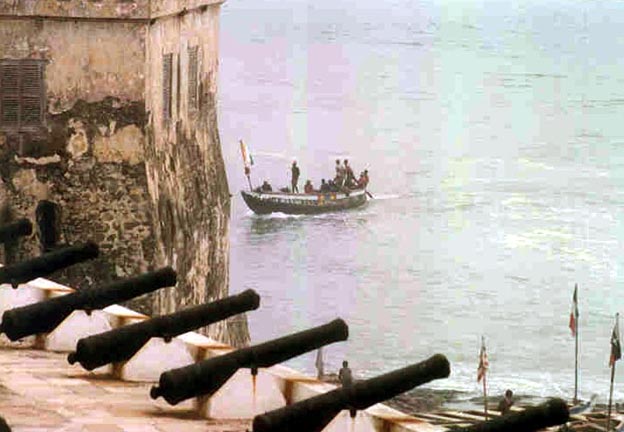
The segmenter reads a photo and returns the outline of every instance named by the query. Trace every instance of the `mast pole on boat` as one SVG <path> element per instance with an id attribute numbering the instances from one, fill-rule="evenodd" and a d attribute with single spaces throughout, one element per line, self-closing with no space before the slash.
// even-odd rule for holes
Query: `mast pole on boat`
<path id="1" fill-rule="evenodd" d="M 253 189 L 252 184 L 250 179 L 250 175 L 247 169 L 246 170 L 246 175 L 248 182 L 250 192 L 253 192 Z"/>

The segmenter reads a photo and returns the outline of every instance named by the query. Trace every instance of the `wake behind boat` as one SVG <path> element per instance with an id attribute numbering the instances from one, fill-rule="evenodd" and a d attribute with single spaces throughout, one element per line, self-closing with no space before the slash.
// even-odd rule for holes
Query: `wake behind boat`
<path id="1" fill-rule="evenodd" d="M 348 192 L 337 192 L 302 194 L 296 194 L 280 192 L 251 192 L 241 191 L 241 194 L 248 207 L 257 214 L 268 214 L 274 212 L 279 212 L 287 214 L 316 214 L 344 210 L 359 207 L 363 205 L 367 202 L 367 192 L 363 189 L 356 189 Z"/>

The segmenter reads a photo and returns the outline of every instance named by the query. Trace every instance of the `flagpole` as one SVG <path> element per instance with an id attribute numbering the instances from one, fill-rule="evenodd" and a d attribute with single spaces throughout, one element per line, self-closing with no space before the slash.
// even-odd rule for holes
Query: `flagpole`
<path id="1" fill-rule="evenodd" d="M 615 363 L 614 361 L 611 370 L 610 391 L 608 407 L 607 422 L 607 431 L 610 431 L 611 415 L 612 398 L 613 392 L 614 379 L 615 371 Z"/>
<path id="2" fill-rule="evenodd" d="M 579 322 L 578 316 L 575 316 L 575 373 L 575 387 L 573 404 L 578 404 L 578 320 Z M 578 307 L 576 304 L 575 309 L 575 315 L 577 315 L 576 311 Z M 577 287 L 575 284 L 575 295 L 577 292 Z"/>
<path id="3" fill-rule="evenodd" d="M 616 313 L 616 317 L 615 324 L 612 334 L 611 339 L 611 350 L 610 361 L 611 369 L 610 390 L 608 407 L 607 420 L 607 431 L 610 431 L 612 399 L 615 371 L 615 365 L 617 361 L 621 358 L 621 349 L 619 337 L 619 313 Z"/>
<path id="4" fill-rule="evenodd" d="M 577 405 L 578 399 L 578 319 L 576 323 L 575 340 L 575 385 L 574 398 L 573 403 Z"/>
<path id="5" fill-rule="evenodd" d="M 487 371 L 486 370 L 483 376 L 483 384 L 484 404 L 484 408 L 485 420 L 489 419 L 488 418 L 487 396 L 486 383 Z"/>

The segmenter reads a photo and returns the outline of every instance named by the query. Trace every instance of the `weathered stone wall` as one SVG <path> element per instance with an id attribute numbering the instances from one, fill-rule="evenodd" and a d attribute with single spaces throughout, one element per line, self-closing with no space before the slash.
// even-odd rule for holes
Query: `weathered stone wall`
<path id="1" fill-rule="evenodd" d="M 219 5 L 211 5 L 205 8 L 192 9 L 180 16 L 174 15 L 156 19 L 150 27 L 148 36 L 146 104 L 149 113 L 146 154 L 146 166 L 150 192 L 153 200 L 155 237 L 157 247 L 156 262 L 160 265 L 172 265 L 180 274 L 176 291 L 159 292 L 155 309 L 163 312 L 223 297 L 228 293 L 229 222 L 230 198 L 217 126 L 216 109 L 216 82 L 218 59 L 218 29 Z M 209 327 L 208 335 L 235 345 L 241 345 L 249 342 L 245 316 Z M 173 54 L 171 119 L 163 118 L 163 54 Z M 198 46 L 198 109 L 193 109 L 189 103 L 189 59 L 188 48 Z"/>
<path id="2" fill-rule="evenodd" d="M 145 25 L 138 23 L 19 19 L 0 21 L 0 59 L 46 59 L 45 74 L 47 105 L 45 127 L 40 134 L 8 134 L 0 132 L 0 204 L 5 208 L 2 214 L 35 219 L 35 209 L 39 200 L 48 199 L 60 205 L 62 216 L 60 243 L 72 244 L 91 239 L 99 244 L 102 256 L 96 262 L 75 266 L 52 279 L 77 287 L 84 287 L 148 270 L 153 262 L 153 244 L 147 182 L 144 163 L 144 150 L 146 117 L 144 97 Z M 36 234 L 24 243 L 15 258 L 21 259 L 39 254 L 39 244 Z"/>

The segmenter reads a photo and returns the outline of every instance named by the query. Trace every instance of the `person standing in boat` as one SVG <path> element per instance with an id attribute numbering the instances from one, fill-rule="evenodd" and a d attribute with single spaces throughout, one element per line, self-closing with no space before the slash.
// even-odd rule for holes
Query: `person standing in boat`
<path id="1" fill-rule="evenodd" d="M 335 175 L 334 182 L 339 188 L 341 187 L 344 181 L 345 175 L 345 170 L 343 166 L 341 164 L 339 159 L 336 160 L 336 165 L 335 169 L 336 173 Z"/>
<path id="2" fill-rule="evenodd" d="M 347 159 L 345 159 L 344 162 L 345 180 L 344 185 L 349 188 L 350 188 L 354 186 L 356 181 L 353 170 L 349 164 Z"/>
<path id="3" fill-rule="evenodd" d="M 298 166 L 297 165 L 296 161 L 293 161 L 291 169 L 291 192 L 294 193 L 299 193 L 299 190 L 297 185 L 300 174 L 300 171 Z"/>

